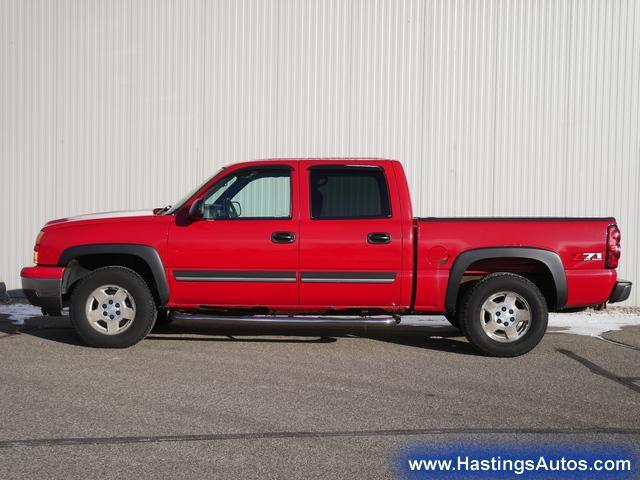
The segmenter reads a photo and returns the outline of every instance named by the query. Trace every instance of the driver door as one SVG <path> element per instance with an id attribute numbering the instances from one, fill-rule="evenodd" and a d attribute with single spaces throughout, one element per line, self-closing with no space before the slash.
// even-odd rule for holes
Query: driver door
<path id="1" fill-rule="evenodd" d="M 174 303 L 183 306 L 221 306 L 233 308 L 254 307 L 289 307 L 298 303 L 298 259 L 299 231 L 296 172 L 297 162 L 290 163 L 247 166 L 224 172 L 224 176 L 212 186 L 204 196 L 204 219 L 192 222 L 182 222 L 178 220 L 171 226 L 169 235 L 170 273 Z"/>

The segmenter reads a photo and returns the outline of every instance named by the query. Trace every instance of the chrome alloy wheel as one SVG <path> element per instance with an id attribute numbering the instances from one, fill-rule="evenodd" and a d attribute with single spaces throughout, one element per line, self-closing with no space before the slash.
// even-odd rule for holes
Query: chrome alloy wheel
<path id="1" fill-rule="evenodd" d="M 86 316 L 92 328 L 101 333 L 107 335 L 115 335 L 121 333 L 129 328 L 133 323 L 136 312 L 136 308 L 134 300 L 130 293 L 125 289 L 119 286 L 113 285 L 105 285 L 97 288 L 90 294 L 87 300 L 85 310 Z"/>
<path id="2" fill-rule="evenodd" d="M 486 335 L 493 340 L 506 343 L 513 342 L 523 337 L 529 329 L 531 324 L 531 309 L 528 302 L 520 295 L 514 292 L 508 291 L 502 291 L 491 295 L 483 304 L 480 313 L 480 320 L 482 328 Z"/>

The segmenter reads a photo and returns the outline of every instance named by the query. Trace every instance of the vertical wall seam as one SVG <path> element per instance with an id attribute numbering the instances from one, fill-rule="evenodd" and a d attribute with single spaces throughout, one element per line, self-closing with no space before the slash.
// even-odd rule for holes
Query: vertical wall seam
<path id="1" fill-rule="evenodd" d="M 275 62 L 275 70 L 274 74 L 275 80 L 274 93 L 276 101 L 275 100 L 274 130 L 274 147 L 279 157 L 281 150 L 279 143 L 279 128 L 280 120 L 279 116 L 280 92 L 279 90 L 281 69 L 280 62 L 281 34 L 280 21 L 281 23 L 280 14 L 281 16 L 280 1 L 276 1 L 276 21 L 275 44 L 275 53 L 276 57 Z"/>
<path id="2" fill-rule="evenodd" d="M 496 194 L 494 186 L 495 184 L 495 175 L 497 164 L 497 122 L 498 100 L 498 66 L 500 38 L 499 33 L 499 21 L 501 8 L 501 2 L 496 2 L 495 14 L 494 35 L 495 42 L 494 57 L 492 81 L 494 90 L 493 101 L 492 137 L 492 159 L 491 157 L 492 166 L 491 170 L 494 175 L 491 175 L 492 183 L 491 189 L 492 195 L 492 215 L 496 215 Z"/>
<path id="3" fill-rule="evenodd" d="M 569 0 L 568 27 L 568 37 L 567 56 L 568 60 L 567 71 L 566 85 L 565 89 L 566 93 L 565 129 L 564 162 L 564 173 L 563 177 L 564 181 L 563 196 L 563 205 L 562 210 L 563 214 L 567 214 L 569 199 L 569 188 L 570 184 L 569 167 L 569 154 L 570 132 L 570 110 L 572 97 L 571 92 L 572 66 L 574 56 L 573 49 L 573 18 L 574 0 Z"/>
<path id="4" fill-rule="evenodd" d="M 205 142 L 207 137 L 206 132 L 206 123 L 207 109 L 206 105 L 207 81 L 207 70 L 208 66 L 207 61 L 207 35 L 208 29 L 207 0 L 202 0 L 202 4 L 203 10 L 202 19 L 202 75 L 201 82 L 202 86 L 201 97 L 201 137 L 200 141 L 201 149 L 200 155 L 201 161 L 201 171 L 199 172 L 199 176 L 204 177 L 206 174 L 206 158 L 205 154 L 206 148 Z"/>
<path id="5" fill-rule="evenodd" d="M 425 159 L 425 143 L 422 135 L 426 134 L 425 130 L 426 102 L 427 97 L 424 93 L 424 89 L 426 78 L 425 70 L 426 66 L 427 51 L 427 36 L 430 32 L 427 31 L 427 15 L 428 9 L 426 3 L 423 3 L 423 19 L 422 24 L 424 32 L 421 36 L 422 60 L 420 64 L 420 80 L 419 84 L 422 92 L 420 115 L 420 135 L 418 163 L 417 167 L 420 178 L 423 178 L 422 174 L 424 170 L 423 166 L 425 161 L 429 162 L 433 159 Z M 419 207 L 422 203 L 423 196 L 422 191 L 414 192 L 412 196 L 413 205 L 412 206 L 412 211 L 415 212 L 419 211 Z M 403 159 L 403 167 L 405 165 Z"/>

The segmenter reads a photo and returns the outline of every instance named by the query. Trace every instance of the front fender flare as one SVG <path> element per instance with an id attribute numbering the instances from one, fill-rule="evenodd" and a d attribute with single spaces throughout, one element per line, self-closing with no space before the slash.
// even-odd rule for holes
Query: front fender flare
<path id="1" fill-rule="evenodd" d="M 445 305 L 447 312 L 455 312 L 458 294 L 464 273 L 470 265 L 478 261 L 493 258 L 524 258 L 538 261 L 544 264 L 549 270 L 554 280 L 556 296 L 556 305 L 549 307 L 561 308 L 566 304 L 568 296 L 568 290 L 565 270 L 560 256 L 555 252 L 539 248 L 525 247 L 493 247 L 468 250 L 458 255 L 450 272 L 446 296 Z"/>
<path id="2" fill-rule="evenodd" d="M 161 304 L 164 305 L 168 302 L 170 295 L 170 291 L 163 263 L 161 258 L 158 252 L 155 248 L 148 245 L 134 244 L 122 244 L 108 243 L 106 244 L 93 244 L 81 245 L 70 247 L 64 250 L 59 258 L 58 265 L 64 266 L 68 265 L 70 261 L 83 256 L 101 254 L 120 254 L 136 256 L 140 258 L 147 264 L 151 271 Z"/>

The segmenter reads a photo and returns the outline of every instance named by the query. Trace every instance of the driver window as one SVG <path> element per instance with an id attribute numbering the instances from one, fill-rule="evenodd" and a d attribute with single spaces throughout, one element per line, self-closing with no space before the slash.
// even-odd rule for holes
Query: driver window
<path id="1" fill-rule="evenodd" d="M 285 219 L 291 217 L 291 175 L 289 169 L 256 169 L 254 170 L 242 170 L 223 179 L 215 185 L 205 200 L 204 219 Z"/>

